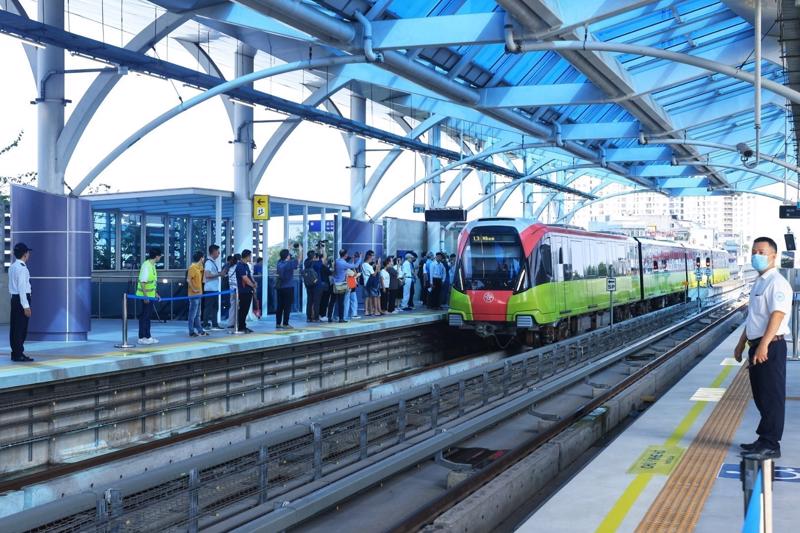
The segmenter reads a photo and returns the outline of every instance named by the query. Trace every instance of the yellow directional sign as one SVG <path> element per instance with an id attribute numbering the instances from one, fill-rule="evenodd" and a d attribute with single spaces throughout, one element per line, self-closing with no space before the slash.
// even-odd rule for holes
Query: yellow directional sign
<path id="1" fill-rule="evenodd" d="M 253 200 L 253 220 L 269 220 L 270 217 L 269 212 L 269 195 L 254 195 Z"/>

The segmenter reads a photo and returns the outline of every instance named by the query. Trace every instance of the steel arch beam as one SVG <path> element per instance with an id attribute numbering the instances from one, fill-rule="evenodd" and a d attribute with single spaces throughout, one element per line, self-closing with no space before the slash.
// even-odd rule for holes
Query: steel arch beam
<path id="1" fill-rule="evenodd" d="M 582 163 L 554 169 L 541 170 L 513 180 L 509 183 L 480 198 L 468 207 L 465 210 L 470 211 L 489 199 L 489 198 L 506 190 L 517 186 L 524 181 L 554 172 L 577 169 L 594 168 L 603 168 L 595 163 Z M 594 198 L 586 193 L 580 192 L 580 196 L 584 198 Z M 559 192 L 571 192 L 570 190 L 564 191 L 561 188 L 567 188 L 562 185 Z"/>
<path id="2" fill-rule="evenodd" d="M 250 172 L 250 190 L 255 191 L 272 160 L 288 138 L 302 122 L 295 116 L 291 116 L 278 127 L 264 146 L 254 162 Z M 337 76 L 332 83 L 324 85 L 318 88 L 308 97 L 303 101 L 303 105 L 315 107 L 324 102 L 352 80 Z"/>
<path id="3" fill-rule="evenodd" d="M 415 189 L 432 180 L 443 173 L 474 161 L 481 160 L 498 153 L 522 149 L 547 147 L 552 146 L 548 143 L 529 143 L 521 144 L 505 143 L 499 147 L 491 147 L 476 154 L 461 159 L 444 166 L 420 179 L 397 195 L 374 215 L 372 219 L 379 219 L 389 208 Z M 559 189 L 565 189 L 557 184 L 547 182 L 540 180 L 541 185 Z M 579 191 L 568 189 L 564 192 L 568 192 L 582 196 L 586 194 Z M 535 179 L 536 176 L 527 175 L 516 179 Z M 590 166 L 597 166 L 595 163 Z"/>
<path id="4" fill-rule="evenodd" d="M 508 47 L 510 52 L 575 51 L 591 51 L 620 53 L 647 56 L 695 66 L 709 71 L 726 75 L 754 85 L 756 77 L 751 73 L 699 57 L 648 46 L 640 46 L 622 43 L 595 41 L 577 41 L 521 42 L 513 41 L 513 37 L 509 37 Z M 762 88 L 784 97 L 793 102 L 800 103 L 800 92 L 768 79 L 761 79 Z"/>
<path id="5" fill-rule="evenodd" d="M 463 183 L 463 182 L 470 174 L 474 169 L 470 167 L 467 167 L 460 170 L 458 175 L 453 178 L 453 179 L 441 196 L 440 201 L 440 206 L 445 207 L 453 195 Z"/>
<path id="6" fill-rule="evenodd" d="M 538 218 L 542 213 L 548 204 L 556 198 L 557 193 L 549 193 L 546 198 L 543 198 L 539 205 L 534 212 L 534 218 Z M 568 185 L 579 179 L 580 176 L 576 173 L 565 180 L 563 184 Z M 594 194 L 595 190 L 594 189 L 590 191 L 590 194 Z M 605 178 L 600 178 L 604 181 L 605 181 Z M 609 181 L 608 183 L 613 183 Z"/>
<path id="7" fill-rule="evenodd" d="M 644 189 L 637 189 L 635 190 L 625 191 L 604 196 L 586 202 L 577 206 L 573 209 L 555 221 L 559 223 L 570 220 L 578 211 L 593 204 L 601 202 L 607 199 L 634 194 L 647 193 L 652 193 L 655 191 Z M 751 194 L 761 196 L 780 201 L 783 201 L 783 198 L 772 194 L 759 191 L 737 191 L 736 194 Z"/>
<path id="8" fill-rule="evenodd" d="M 603 189 L 611 185 L 614 182 L 602 180 L 598 185 L 591 189 L 591 193 L 595 194 L 599 192 Z M 587 203 L 587 200 L 583 199 L 578 202 L 578 203 L 565 220 L 569 221 L 577 210 L 578 210 Z"/>
<path id="9" fill-rule="evenodd" d="M 37 79 L 37 62 L 38 64 L 36 47 L 30 45 L 22 44 L 23 48 L 28 60 L 35 83 Z M 7 5 L 7 10 L 12 13 L 25 18 L 29 18 L 24 8 L 18 0 L 11 0 Z"/>
<path id="10" fill-rule="evenodd" d="M 72 156 L 82 135 L 100 106 L 122 76 L 112 72 L 98 74 L 81 99 L 62 130 L 56 145 L 57 155 L 57 171 L 64 174 Z M 143 53 L 191 18 L 191 12 L 178 14 L 167 12 L 156 19 L 131 39 L 124 49 L 128 50 Z"/>
<path id="11" fill-rule="evenodd" d="M 363 61 L 367 60 L 363 56 L 336 56 L 338 57 L 307 60 L 277 66 L 262 70 L 225 82 L 210 89 L 163 113 L 132 134 L 96 165 L 78 185 L 73 188 L 74 194 L 79 195 L 106 168 L 123 153 L 150 132 L 171 119 L 203 102 L 226 92 L 268 77 L 306 68 L 316 68 L 338 64 Z"/>
<path id="12" fill-rule="evenodd" d="M 180 44 L 190 53 L 196 57 L 201 68 L 207 73 L 218 77 L 224 80 L 225 78 L 222 72 L 210 56 L 202 48 L 199 44 L 194 42 L 183 39 L 174 39 Z M 227 95 L 222 95 L 221 99 L 229 118 L 232 130 L 234 127 L 234 105 L 231 100 Z"/>
<path id="13" fill-rule="evenodd" d="M 392 148 L 375 169 L 365 187 L 364 194 L 364 206 L 368 204 L 377 187 L 389 169 L 396 161 L 402 153 L 402 148 Z M 435 114 L 428 117 L 405 135 L 410 139 L 416 139 L 435 126 L 447 120 L 448 116 Z"/>
<path id="14" fill-rule="evenodd" d="M 251 8 L 257 12 L 274 18 L 325 42 L 343 49 L 360 48 L 362 30 L 358 25 L 330 15 L 311 5 L 291 0 L 238 0 L 238 2 Z M 384 60 L 378 66 L 461 105 L 474 106 L 479 103 L 480 93 L 475 89 L 450 79 L 431 68 L 416 61 L 410 56 L 394 51 L 385 51 Z M 483 111 L 487 116 L 519 130 L 526 135 L 541 139 L 551 138 L 552 131 L 546 126 L 509 109 L 484 109 Z M 598 161 L 602 158 L 600 154 L 578 143 L 567 141 L 562 144 L 563 149 L 582 159 Z M 644 186 L 652 186 L 651 182 L 638 177 L 629 175 L 625 166 L 609 162 L 608 169 Z"/>
<path id="15" fill-rule="evenodd" d="M 736 146 L 719 143 L 693 139 L 669 140 L 663 140 L 656 138 L 644 137 L 645 144 L 653 143 L 654 144 L 687 144 L 717 149 L 738 153 Z M 800 173 L 800 167 L 783 160 L 761 152 L 760 159 L 780 166 L 792 171 Z"/>

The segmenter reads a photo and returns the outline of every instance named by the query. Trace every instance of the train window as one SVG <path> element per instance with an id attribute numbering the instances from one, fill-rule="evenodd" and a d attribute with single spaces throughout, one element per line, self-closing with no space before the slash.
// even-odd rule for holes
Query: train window
<path id="1" fill-rule="evenodd" d="M 572 262 L 571 263 L 571 279 L 580 279 L 585 276 L 588 269 L 589 262 L 588 253 L 589 255 L 589 250 L 584 241 L 576 239 L 569 239 L 570 253 Z"/>
<path id="2" fill-rule="evenodd" d="M 498 226 L 486 226 L 475 228 L 471 231 L 468 243 L 463 253 L 461 260 L 464 287 L 469 290 L 524 290 L 529 288 L 524 266 L 525 259 L 518 233 L 514 228 Z"/>
<path id="3" fill-rule="evenodd" d="M 539 285 L 551 282 L 553 277 L 552 262 L 552 252 L 549 238 L 545 237 L 541 242 L 533 256 L 534 285 Z"/>

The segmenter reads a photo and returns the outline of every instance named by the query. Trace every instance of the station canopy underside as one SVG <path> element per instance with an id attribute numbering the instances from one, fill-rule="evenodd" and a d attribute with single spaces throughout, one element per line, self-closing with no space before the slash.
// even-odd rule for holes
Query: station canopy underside
<path id="1" fill-rule="evenodd" d="M 226 94 L 293 116 L 326 124 L 407 149 L 452 160 L 495 147 L 508 148 L 471 163 L 512 180 L 524 178 L 547 160 L 551 169 L 584 164 L 606 183 L 618 183 L 673 195 L 698 195 L 754 192 L 789 178 L 790 187 L 797 183 L 795 138 L 789 94 L 776 91 L 770 82 L 794 93 L 781 42 L 799 19 L 786 2 L 764 2 L 761 58 L 762 94 L 759 165 L 748 169 L 735 146 L 741 142 L 756 150 L 753 74 L 755 70 L 754 8 L 751 1 L 667 0 L 324 0 L 301 2 L 294 0 L 127 0 L 117 3 L 126 33 L 137 34 L 170 12 L 182 18 L 168 36 L 198 56 L 194 66 L 172 64 L 149 51 L 136 52 L 63 32 L 32 22 L 24 23 L 12 12 L 0 12 L 0 30 L 44 44 L 58 44 L 84 55 L 207 89 L 219 73 L 201 71 L 202 56 L 218 66 L 230 67 L 240 41 L 256 51 L 255 69 L 310 59 L 365 54 L 366 61 L 293 72 L 281 77 L 281 83 L 307 87 L 311 95 L 303 102 L 291 102 L 254 90 L 234 89 Z M 406 132 L 405 137 L 337 115 L 332 99 L 344 88 L 380 105 Z M 434 126 L 461 147 L 455 156 L 436 152 L 423 135 Z M 101 21 L 101 2 L 71 0 L 68 15 Z M 534 181 L 546 188 L 549 180 L 560 194 L 569 194 L 570 174 L 553 172 Z M 658 51 L 673 52 L 675 57 L 660 57 Z"/>

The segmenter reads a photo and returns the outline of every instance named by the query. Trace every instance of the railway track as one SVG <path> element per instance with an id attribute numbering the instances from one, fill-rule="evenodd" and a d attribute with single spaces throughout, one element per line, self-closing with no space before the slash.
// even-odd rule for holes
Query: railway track
<path id="1" fill-rule="evenodd" d="M 397 353 L 366 360 L 369 347 L 376 348 L 370 334 L 330 348 L 327 359 L 335 359 L 338 350 L 342 362 L 338 367 L 329 365 L 324 368 L 317 356 L 318 349 L 310 347 L 274 357 L 271 362 L 273 367 L 267 369 L 275 378 L 248 385 L 238 387 L 228 388 L 225 392 L 199 396 L 183 401 L 175 401 L 128 415 L 115 415 L 87 424 L 57 425 L 53 423 L 54 412 L 41 416 L 38 422 L 47 423 L 51 430 L 37 434 L 29 433 L 0 439 L 0 450 L 30 445 L 37 442 L 53 440 L 70 434 L 94 431 L 132 421 L 137 422 L 148 417 L 162 416 L 165 412 L 190 409 L 194 406 L 202 405 L 216 398 L 223 399 L 304 382 L 345 369 L 356 370 L 427 349 L 432 350 L 437 345 L 425 340 L 418 327 L 401 329 L 388 335 L 380 344 L 402 343 L 405 347 Z M 391 383 L 440 368 L 465 362 L 487 354 L 476 351 L 463 356 L 392 372 L 369 375 L 343 386 L 310 394 L 297 399 L 275 403 L 208 422 L 196 427 L 146 442 L 136 443 L 114 450 L 102 451 L 86 459 L 48 465 L 27 471 L 13 472 L 0 478 L 0 494 L 47 482 L 58 477 L 105 465 L 252 422 L 337 398 L 344 397 L 380 384 Z M 141 390 L 145 387 L 162 384 L 169 370 L 147 379 L 139 375 L 127 382 L 107 384 L 93 390 L 94 394 L 111 394 L 116 397 L 127 390 Z M 47 397 L 38 396 L 13 404 L 16 409 L 47 405 L 65 404 L 86 397 L 77 387 L 74 391 L 55 391 Z M 146 402 L 148 398 L 163 400 L 163 394 L 152 394 L 141 400 L 122 400 L 101 406 L 102 410 L 114 413 L 118 407 L 132 402 Z M 194 369 L 171 375 L 173 379 L 187 379 L 185 373 L 196 376 L 199 370 Z M 79 408 L 72 411 L 63 408 L 58 414 L 69 416 L 82 413 L 83 409 Z M 240 361 L 235 366 L 225 365 L 223 370 L 240 369 L 249 363 Z M 281 367 L 291 366 L 291 375 L 278 376 Z M 206 381 L 202 388 L 205 392 L 213 384 Z M 302 356 L 306 361 L 305 366 L 295 363 Z M 219 371 L 215 369 L 206 371 L 204 375 Z"/>
<path id="2" fill-rule="evenodd" d="M 621 361 L 624 366 L 645 366 L 643 359 L 655 359 L 652 354 L 637 359 L 628 355 L 672 334 L 686 338 L 688 324 L 709 318 L 684 319 L 696 307 L 689 303 L 618 324 L 613 330 L 596 331 L 518 355 L 386 397 L 202 455 L 105 486 L 96 486 L 86 492 L 1 520 L 0 527 L 13 531 L 32 531 L 42 527 L 49 531 L 72 531 L 124 524 L 128 530 L 152 531 L 223 531 L 247 524 L 264 531 L 288 529 L 369 488 L 435 456 L 438 464 L 446 464 L 445 452 L 466 439 L 552 396 L 567 386 L 599 385 L 592 380 L 605 368 Z"/>
<path id="3" fill-rule="evenodd" d="M 263 509 L 255 508 L 210 528 L 209 531 L 218 532 L 237 527 L 237 531 L 276 531 L 298 527 L 303 531 L 348 530 L 361 521 L 361 531 L 390 531 L 394 533 L 417 530 L 434 521 L 436 517 L 467 497 L 518 461 L 598 409 L 612 398 L 670 360 L 672 356 L 689 346 L 740 311 L 742 305 L 730 303 L 720 305 L 610 353 L 587 361 L 573 372 L 555 374 L 548 380 L 531 385 L 520 383 L 516 393 L 502 394 L 494 404 L 481 409 L 471 418 L 455 417 L 404 448 L 387 449 L 378 460 L 314 493 L 294 499 L 288 496 L 286 506 L 264 514 Z M 507 448 L 497 438 L 504 433 L 503 423 L 519 434 L 519 414 L 536 416 L 551 421 L 550 428 L 529 438 L 519 439 L 496 459 L 420 507 L 414 508 L 415 496 L 406 499 L 412 506 L 404 508 L 403 486 L 421 486 L 410 478 L 430 479 L 434 470 L 456 472 L 469 466 L 448 461 L 448 453 L 454 449 L 473 449 L 473 443 L 487 440 L 495 442 L 495 448 Z M 565 402 L 558 395 L 590 386 L 589 401 L 580 401 L 559 412 L 553 405 Z M 616 382 L 609 382 L 610 370 L 615 367 L 632 368 L 632 372 L 616 372 L 621 378 Z M 371 514 L 380 518 L 381 525 L 373 530 L 365 518 Z M 549 398 L 549 413 L 538 412 L 538 407 Z M 381 487 L 372 489 L 359 503 L 359 495 L 366 487 Z M 441 405 L 436 416 L 442 419 L 449 408 Z M 377 495 L 382 490 L 392 496 L 383 498 Z M 490 438 L 480 439 L 483 432 L 491 432 Z M 383 508 L 377 504 L 381 501 L 387 502 Z M 662 347 L 654 352 L 653 345 Z M 390 518 L 399 516 L 392 524 Z M 336 507 L 334 512 L 324 511 Z M 440 398 L 446 394 L 441 389 Z"/>

